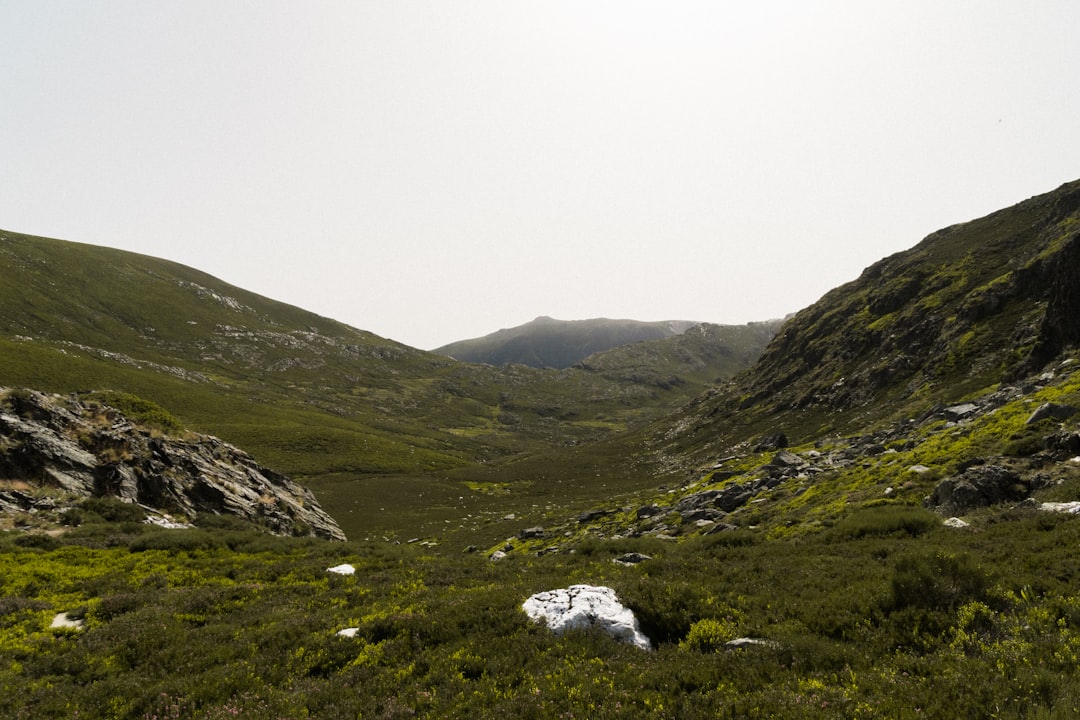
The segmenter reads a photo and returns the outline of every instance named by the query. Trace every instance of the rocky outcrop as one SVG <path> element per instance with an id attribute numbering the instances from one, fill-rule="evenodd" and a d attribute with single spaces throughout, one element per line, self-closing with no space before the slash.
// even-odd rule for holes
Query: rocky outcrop
<path id="1" fill-rule="evenodd" d="M 1030 486 L 1022 480 L 1019 474 L 1008 468 L 997 465 L 986 465 L 968 468 L 958 475 L 941 481 L 926 500 L 926 506 L 944 515 L 962 515 L 974 509 L 1011 501 L 1015 502 L 1025 499 L 1031 492 Z"/>
<path id="2" fill-rule="evenodd" d="M 112 496 L 153 510 L 195 519 L 202 514 L 230 514 L 252 522 L 276 534 L 317 536 L 341 541 L 346 538 L 336 523 L 320 506 L 311 492 L 282 475 L 259 465 L 250 455 L 215 437 L 191 434 L 179 439 L 135 425 L 113 408 L 95 403 L 85 403 L 76 396 L 57 396 L 28 391 L 6 394 L 6 401 L 0 409 L 0 477 L 23 482 L 41 492 L 0 491 L 0 508 L 28 510 L 26 499 L 43 493 L 67 499 Z"/>
<path id="3" fill-rule="evenodd" d="M 619 601 L 614 590 L 608 587 L 584 585 L 574 585 L 569 587 L 535 594 L 523 603 L 522 608 L 532 620 L 546 623 L 553 632 L 560 634 L 570 629 L 598 628 L 617 639 L 647 650 L 651 648 L 651 642 L 640 630 L 633 612 Z"/>

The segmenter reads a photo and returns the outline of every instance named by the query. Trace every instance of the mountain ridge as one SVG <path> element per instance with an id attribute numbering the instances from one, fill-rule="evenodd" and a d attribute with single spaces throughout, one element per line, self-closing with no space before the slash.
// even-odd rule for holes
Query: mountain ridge
<path id="1" fill-rule="evenodd" d="M 457 341 L 437 348 L 433 352 L 465 361 L 494 365 L 521 364 L 539 368 L 549 367 L 559 369 L 571 367 L 594 354 L 637 342 L 675 337 L 684 334 L 688 328 L 703 324 L 696 321 L 642 321 L 630 319 L 593 318 L 584 320 L 557 320 L 548 316 L 541 316 L 529 322 L 515 327 L 502 329 L 481 337 Z"/>

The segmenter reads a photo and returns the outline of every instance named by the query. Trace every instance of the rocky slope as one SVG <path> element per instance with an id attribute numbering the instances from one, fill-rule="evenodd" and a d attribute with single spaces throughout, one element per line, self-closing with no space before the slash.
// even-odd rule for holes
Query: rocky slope
<path id="1" fill-rule="evenodd" d="M 894 422 L 871 432 L 847 436 L 831 436 L 795 446 L 782 433 L 735 447 L 678 487 L 623 497 L 624 503 L 600 505 L 575 517 L 553 517 L 548 525 L 527 528 L 493 548 L 492 558 L 500 560 L 515 552 L 553 553 L 575 546 L 585 538 L 612 539 L 655 536 L 666 539 L 742 531 L 779 538 L 838 527 L 840 533 L 859 533 L 859 515 L 882 512 L 882 508 L 899 508 L 890 519 L 901 532 L 947 522 L 952 528 L 997 521 L 1001 516 L 1045 512 L 1080 513 L 1077 489 L 1080 485 L 1080 361 L 1069 356 L 1039 374 L 1022 378 L 957 405 L 937 406 L 920 417 Z"/>
<path id="2" fill-rule="evenodd" d="M 935 232 L 913 248 L 886 258 L 867 268 L 858 279 L 837 288 L 789 320 L 765 350 L 757 364 L 728 387 L 701 398 L 681 418 L 667 438 L 684 451 L 704 450 L 759 434 L 782 431 L 801 441 L 832 432 L 843 432 L 923 413 L 936 403 L 949 404 L 1038 370 L 1080 339 L 1080 180 L 990 215 Z"/>
<path id="3" fill-rule="evenodd" d="M 113 496 L 183 522 L 196 521 L 203 515 L 233 515 L 281 535 L 308 535 L 344 541 L 345 535 L 307 489 L 256 463 L 249 455 L 214 437 L 199 435 L 176 437 L 133 423 L 113 407 L 73 396 L 56 396 L 27 390 L 1 391 L 0 399 L 0 510 L 17 513 L 45 509 L 59 511 L 85 498 Z"/>

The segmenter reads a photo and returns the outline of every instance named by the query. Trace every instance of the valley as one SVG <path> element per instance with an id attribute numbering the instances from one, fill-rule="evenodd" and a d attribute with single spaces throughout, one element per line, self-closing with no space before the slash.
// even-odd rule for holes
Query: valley
<path id="1" fill-rule="evenodd" d="M 591 354 L 561 368 L 459 361 L 414 349 L 236 288 L 189 267 L 97 247 L 0 231 L 1 501 L 0 712 L 9 717 L 150 717 L 1049 718 L 1080 714 L 1080 568 L 1074 554 L 1080 534 L 1080 180 L 975 220 L 948 227 L 883 260 L 781 323 L 703 325 Z M 557 634 L 527 618 L 521 603 L 538 593 L 583 584 L 610 587 L 639 623 L 647 651 L 588 628 Z M 205 486 L 238 481 L 239 467 L 266 481 L 246 516 L 208 503 Z M 172 506 L 152 507 L 152 479 L 168 475 L 178 489 Z M 216 448 L 225 479 L 212 479 L 204 461 L 196 448 Z M 182 518 L 184 530 L 148 523 L 160 510 Z M 69 450 L 42 460 L 49 431 Z M 300 518 L 331 517 L 346 539 Z M 126 478 L 113 493 L 101 478 Z M 61 613 L 76 626 L 50 626 Z M 327 572 L 346 562 L 355 574 Z"/>

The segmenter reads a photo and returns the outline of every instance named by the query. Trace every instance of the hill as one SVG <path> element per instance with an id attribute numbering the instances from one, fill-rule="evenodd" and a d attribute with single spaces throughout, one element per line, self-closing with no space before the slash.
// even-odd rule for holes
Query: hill
<path id="1" fill-rule="evenodd" d="M 800 442 L 835 434 L 863 430 L 901 419 L 920 416 L 1034 372 L 1080 341 L 1080 180 L 992 214 L 933 233 L 916 246 L 872 264 L 857 279 L 835 289 L 790 319 L 768 346 L 754 367 L 735 381 L 700 398 L 676 421 L 680 428 L 675 445 L 702 459 L 725 445 L 768 434 L 783 433 Z"/>
<path id="2" fill-rule="evenodd" d="M 542 316 L 530 322 L 513 328 L 503 329 L 483 337 L 459 341 L 437 348 L 433 352 L 465 361 L 497 365 L 516 363 L 539 368 L 547 367 L 561 369 L 569 367 L 593 354 L 636 342 L 674 337 L 699 323 L 683 321 L 646 322 L 633 320 L 600 318 L 586 320 L 564 321 Z"/>
<path id="3" fill-rule="evenodd" d="M 639 358 L 601 360 L 596 367 L 546 371 L 519 365 L 498 368 L 461 362 L 401 345 L 321 316 L 251 293 L 194 269 L 163 260 L 107 248 L 0 231 L 0 384 L 58 393 L 107 390 L 131 394 L 167 409 L 183 427 L 217 436 L 253 454 L 260 463 L 313 486 L 348 534 L 411 532 L 417 521 L 458 519 L 462 493 L 483 507 L 491 497 L 468 489 L 468 479 L 446 477 L 448 471 L 486 466 L 542 450 L 589 443 L 641 425 L 674 409 L 716 381 L 744 368 L 755 357 L 753 349 L 728 348 L 729 335 L 706 333 L 684 348 L 656 352 L 656 365 L 647 371 Z M 389 498 L 407 510 L 399 514 L 372 512 Z M 764 347 L 764 333 L 750 333 L 757 348 Z"/>

